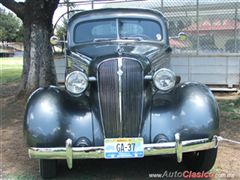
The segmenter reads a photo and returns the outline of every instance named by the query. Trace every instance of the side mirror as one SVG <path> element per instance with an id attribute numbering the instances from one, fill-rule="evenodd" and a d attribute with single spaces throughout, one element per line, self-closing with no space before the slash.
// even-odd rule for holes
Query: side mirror
<path id="1" fill-rule="evenodd" d="M 186 41 L 188 38 L 186 34 L 187 33 L 181 32 L 178 34 L 178 39 L 181 41 Z"/>
<path id="2" fill-rule="evenodd" d="M 50 41 L 51 45 L 55 46 L 56 45 L 60 42 L 60 39 L 56 36 L 52 36 L 50 39 Z"/>

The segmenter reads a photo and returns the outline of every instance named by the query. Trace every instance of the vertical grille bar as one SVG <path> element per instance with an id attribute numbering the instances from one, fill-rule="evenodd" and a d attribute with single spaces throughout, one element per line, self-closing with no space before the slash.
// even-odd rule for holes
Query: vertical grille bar
<path id="1" fill-rule="evenodd" d="M 131 59 L 123 58 L 121 61 L 121 70 L 119 70 L 119 59 L 110 60 L 102 63 L 99 67 L 98 72 L 98 78 L 99 98 L 101 107 L 102 119 L 105 131 L 105 135 L 109 138 L 126 137 L 138 137 L 139 130 L 142 114 L 142 108 L 143 79 L 143 71 L 140 63 Z M 119 86 L 119 79 L 120 78 L 122 87 Z M 119 92 L 121 89 L 121 98 L 119 98 Z M 120 100 L 122 104 L 120 109 Z M 120 115 L 123 117 L 120 119 Z"/>

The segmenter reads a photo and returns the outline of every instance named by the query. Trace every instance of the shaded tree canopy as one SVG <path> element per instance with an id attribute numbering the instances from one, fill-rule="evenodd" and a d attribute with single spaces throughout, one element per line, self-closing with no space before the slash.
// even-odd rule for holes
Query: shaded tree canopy
<path id="1" fill-rule="evenodd" d="M 0 0 L 0 3 L 12 11 L 23 21 L 24 33 L 24 57 L 23 59 L 24 63 L 22 76 L 22 80 L 20 88 L 20 94 L 27 95 L 39 87 L 45 87 L 56 84 L 56 75 L 51 46 L 49 40 L 52 35 L 52 20 L 54 12 L 58 6 L 59 0 L 26 0 L 23 2 L 18 2 L 14 0 Z"/>
<path id="2" fill-rule="evenodd" d="M 61 39 L 63 39 L 64 36 L 66 36 L 67 32 L 68 18 L 65 16 L 68 16 L 70 18 L 76 14 L 78 12 L 83 10 L 76 10 L 72 9 L 76 6 L 74 6 L 74 3 L 70 3 L 70 11 L 67 12 L 62 15 L 58 20 L 61 20 L 60 22 L 62 23 L 60 24 L 55 24 L 56 26 L 56 32 L 55 32 L 57 36 Z"/>
<path id="3" fill-rule="evenodd" d="M 4 9 L 0 8 L 0 41 L 7 41 L 11 42 L 22 41 L 23 39 L 23 26 L 21 20 L 14 15 L 14 14 L 10 12 L 6 12 Z"/>
<path id="4" fill-rule="evenodd" d="M 67 25 L 68 21 L 67 18 L 63 17 L 62 24 L 63 25 L 58 25 L 56 28 L 56 34 L 59 38 L 63 39 L 63 38 L 67 33 Z"/>

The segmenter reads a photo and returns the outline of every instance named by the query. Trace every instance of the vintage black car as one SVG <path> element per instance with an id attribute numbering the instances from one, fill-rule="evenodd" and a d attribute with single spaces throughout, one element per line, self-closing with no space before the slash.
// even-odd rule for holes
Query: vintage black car
<path id="1" fill-rule="evenodd" d="M 218 106 L 213 95 L 206 85 L 195 82 L 180 82 L 180 78 L 171 69 L 170 56 L 171 52 L 166 19 L 160 12 L 153 10 L 131 8 L 127 9 L 121 8 L 113 9 L 112 8 L 81 12 L 73 16 L 69 21 L 67 33 L 67 62 L 65 88 L 53 86 L 46 88 L 40 88 L 33 93 L 29 99 L 25 114 L 24 127 L 25 136 L 29 147 L 29 156 L 36 159 L 40 159 L 40 170 L 42 177 L 51 177 L 56 175 L 57 159 L 65 159 L 69 168 L 72 168 L 73 159 L 86 159 L 103 158 L 107 159 L 128 158 L 141 158 L 146 156 L 175 155 L 179 163 L 183 163 L 188 169 L 196 171 L 207 171 L 211 169 L 215 162 L 217 151 L 217 136 L 219 132 L 219 119 Z"/>

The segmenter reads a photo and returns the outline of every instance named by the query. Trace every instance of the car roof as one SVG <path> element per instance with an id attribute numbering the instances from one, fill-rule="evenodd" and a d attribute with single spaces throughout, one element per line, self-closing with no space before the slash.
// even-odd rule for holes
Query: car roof
<path id="1" fill-rule="evenodd" d="M 109 18 L 110 17 L 116 18 L 119 17 L 129 17 L 129 15 L 136 16 L 139 18 L 143 17 L 143 18 L 147 16 L 151 19 L 151 17 L 154 19 L 159 18 L 166 21 L 166 19 L 160 11 L 151 9 L 137 8 L 104 8 L 100 9 L 91 10 L 80 12 L 76 14 L 71 18 L 70 17 L 69 23 L 70 23 L 76 19 L 81 19 L 81 18 L 85 20 L 98 19 L 104 19 L 105 16 Z"/>

